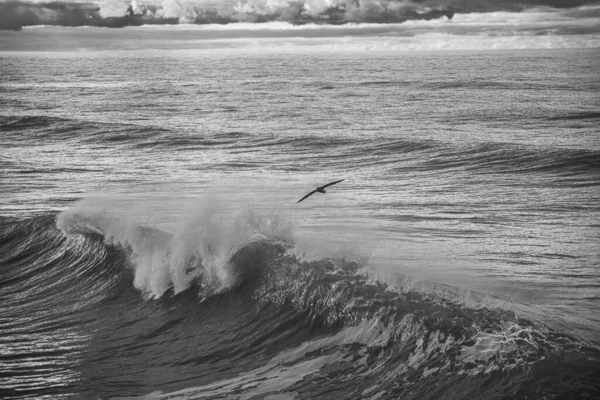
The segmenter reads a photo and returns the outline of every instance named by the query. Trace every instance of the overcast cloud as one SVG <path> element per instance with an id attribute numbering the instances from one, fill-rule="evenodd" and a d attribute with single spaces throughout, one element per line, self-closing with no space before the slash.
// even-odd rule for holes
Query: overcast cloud
<path id="1" fill-rule="evenodd" d="M 598 12 L 597 8 L 583 9 L 577 7 L 600 4 L 600 0 L 395 0 L 248 0 L 241 1 L 189 0 L 171 0 L 136 2 L 126 2 L 118 0 L 101 0 L 97 2 L 73 1 L 60 1 L 56 2 L 36 1 L 0 0 L 0 30 L 19 30 L 23 27 L 39 25 L 117 27 L 148 25 L 203 24 L 224 24 L 240 22 L 255 23 L 281 21 L 296 25 L 308 24 L 389 23 L 444 19 L 452 19 L 455 14 L 484 13 L 503 11 L 519 12 L 535 8 L 545 8 L 574 9 L 570 18 L 589 18 L 588 12 Z"/>

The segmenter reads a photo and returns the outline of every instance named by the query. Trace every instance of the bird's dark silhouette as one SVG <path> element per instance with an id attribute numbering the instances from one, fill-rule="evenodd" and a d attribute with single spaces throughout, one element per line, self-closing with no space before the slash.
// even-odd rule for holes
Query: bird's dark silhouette
<path id="1" fill-rule="evenodd" d="M 304 200 L 313 194 L 317 192 L 322 193 L 326 193 L 326 191 L 324 189 L 329 186 L 336 184 L 343 181 L 345 179 L 340 179 L 342 180 L 335 181 L 322 186 L 318 187 L 314 190 L 306 195 L 297 202 L 298 203 L 302 202 Z"/>

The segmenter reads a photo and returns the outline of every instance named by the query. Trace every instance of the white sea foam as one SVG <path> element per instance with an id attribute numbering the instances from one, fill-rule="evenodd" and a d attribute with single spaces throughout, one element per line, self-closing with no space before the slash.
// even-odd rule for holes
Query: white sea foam
<path id="1" fill-rule="evenodd" d="M 177 293 L 187 289 L 193 281 L 200 278 L 203 285 L 218 290 L 236 285 L 239 273 L 230 262 L 232 256 L 244 246 L 252 242 L 268 240 L 291 240 L 291 226 L 273 214 L 261 215 L 249 210 L 242 210 L 229 214 L 220 199 L 209 196 L 194 203 L 194 207 L 189 207 L 173 225 L 172 234 L 140 224 L 147 209 L 141 208 L 133 209 L 116 205 L 114 199 L 91 198 L 81 201 L 58 216 L 56 225 L 66 233 L 102 234 L 108 244 L 120 246 L 130 251 L 131 264 L 134 271 L 134 286 L 150 297 L 158 298 L 171 288 Z"/>

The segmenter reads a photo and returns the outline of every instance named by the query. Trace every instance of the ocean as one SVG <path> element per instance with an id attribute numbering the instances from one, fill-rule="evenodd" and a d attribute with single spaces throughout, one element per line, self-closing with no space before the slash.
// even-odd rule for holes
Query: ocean
<path id="1" fill-rule="evenodd" d="M 290 399 L 590 399 L 600 397 L 600 53 L 598 49 L 414 51 L 310 51 L 218 51 L 162 48 L 143 50 L 3 51 L 0 59 L 0 398 Z M 296 203 L 314 188 L 342 178 L 339 183 Z"/>

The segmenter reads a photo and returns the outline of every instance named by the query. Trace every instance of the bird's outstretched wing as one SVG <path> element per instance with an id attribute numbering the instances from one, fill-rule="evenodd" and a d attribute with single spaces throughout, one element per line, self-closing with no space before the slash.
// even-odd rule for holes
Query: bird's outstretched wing
<path id="1" fill-rule="evenodd" d="M 344 179 L 340 179 L 342 180 L 335 181 L 322 186 L 321 188 L 323 188 L 323 189 L 327 187 L 338 183 L 344 181 Z"/>
<path id="2" fill-rule="evenodd" d="M 317 192 L 317 190 L 313 190 L 313 191 L 309 193 L 299 200 L 297 203 L 299 203 L 307 198 L 313 194 Z"/>

